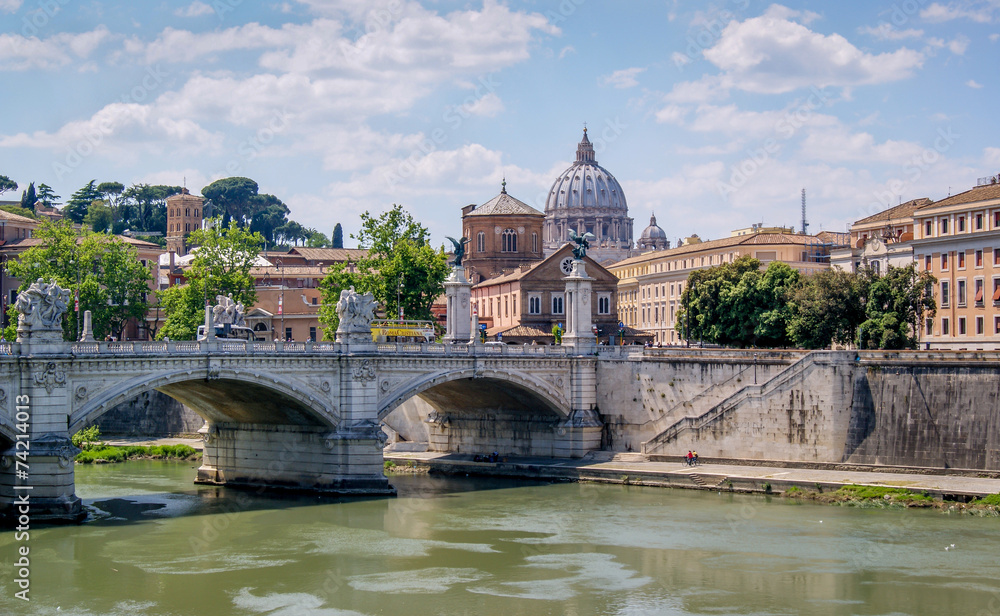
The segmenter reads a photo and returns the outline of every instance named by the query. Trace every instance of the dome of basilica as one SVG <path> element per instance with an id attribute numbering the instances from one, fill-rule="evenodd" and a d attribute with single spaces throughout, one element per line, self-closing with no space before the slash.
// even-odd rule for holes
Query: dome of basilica
<path id="1" fill-rule="evenodd" d="M 618 211 L 625 214 L 628 208 L 624 193 L 619 183 L 613 175 L 597 163 L 593 146 L 588 138 L 586 128 L 582 140 L 578 145 L 576 161 L 555 180 L 547 199 L 545 209 L 546 214 L 554 213 L 558 210 L 565 210 L 587 208 Z"/>

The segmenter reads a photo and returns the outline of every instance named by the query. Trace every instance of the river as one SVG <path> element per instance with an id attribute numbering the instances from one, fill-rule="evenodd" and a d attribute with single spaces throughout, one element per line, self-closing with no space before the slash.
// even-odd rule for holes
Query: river
<path id="1" fill-rule="evenodd" d="M 17 545 L 11 531 L 0 532 L 0 614 L 104 616 L 466 614 L 492 615 L 885 614 L 1000 614 L 1000 520 L 915 510 L 893 511 L 817 505 L 770 497 L 631 486 L 535 482 L 415 475 L 393 476 L 398 498 L 350 499 L 261 495 L 251 491 L 192 485 L 193 463 L 146 462 L 76 467 L 77 491 L 94 515 L 83 525 L 41 528 L 31 531 L 30 603 L 15 599 L 12 570 Z"/>

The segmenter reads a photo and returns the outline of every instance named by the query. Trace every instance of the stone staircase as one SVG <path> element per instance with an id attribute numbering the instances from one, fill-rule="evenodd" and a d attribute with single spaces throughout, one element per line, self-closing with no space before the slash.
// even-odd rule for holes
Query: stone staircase
<path id="1" fill-rule="evenodd" d="M 817 352 L 812 352 L 793 363 L 784 370 L 774 376 L 763 384 L 745 386 L 711 407 L 708 411 L 697 416 L 687 416 L 679 419 L 656 436 L 648 441 L 642 443 L 642 452 L 647 455 L 659 452 L 662 448 L 678 438 L 679 434 L 684 430 L 703 429 L 752 399 L 760 399 L 766 397 L 769 393 L 794 379 L 803 375 L 816 366 Z"/>
<path id="2" fill-rule="evenodd" d="M 692 472 L 687 474 L 695 484 L 704 489 L 711 490 L 717 489 L 726 481 L 727 477 L 718 475 L 705 475 Z"/>

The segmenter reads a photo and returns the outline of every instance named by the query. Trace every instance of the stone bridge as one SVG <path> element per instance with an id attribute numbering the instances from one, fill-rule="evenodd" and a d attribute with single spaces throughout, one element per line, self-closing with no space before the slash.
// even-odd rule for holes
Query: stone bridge
<path id="1" fill-rule="evenodd" d="M 151 389 L 160 391 L 187 405 L 207 421 L 202 430 L 206 445 L 198 483 L 253 485 L 358 494 L 384 494 L 393 492 L 383 473 L 381 419 L 403 402 L 418 395 L 435 409 L 429 426 L 444 448 L 450 443 L 464 452 L 500 451 L 548 456 L 579 456 L 599 447 L 601 427 L 595 411 L 595 354 L 577 355 L 572 347 L 459 344 L 373 344 L 244 342 L 218 339 L 198 342 L 92 342 L 0 343 L 0 505 L 6 509 L 27 491 L 34 519 L 74 519 L 82 515 L 80 501 L 74 493 L 72 434 L 94 422 L 106 411 Z M 526 430 L 501 443 L 480 425 L 499 415 L 517 416 Z"/>

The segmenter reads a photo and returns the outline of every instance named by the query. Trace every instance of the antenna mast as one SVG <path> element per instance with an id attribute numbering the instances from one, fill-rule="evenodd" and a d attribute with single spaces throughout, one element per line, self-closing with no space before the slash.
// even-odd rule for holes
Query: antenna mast
<path id="1" fill-rule="evenodd" d="M 806 218 L 806 189 L 802 187 L 801 196 L 801 232 L 804 236 L 807 232 L 808 224 Z"/>

